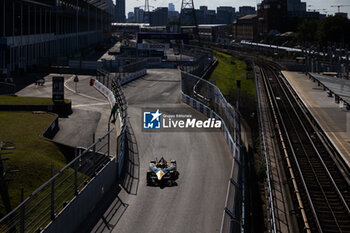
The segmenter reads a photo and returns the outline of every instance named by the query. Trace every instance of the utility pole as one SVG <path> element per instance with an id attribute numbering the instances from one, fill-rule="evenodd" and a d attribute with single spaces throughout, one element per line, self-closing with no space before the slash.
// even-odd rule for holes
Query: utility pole
<path id="1" fill-rule="evenodd" d="M 187 26 L 195 26 L 195 27 L 193 32 L 195 36 L 199 41 L 199 36 L 198 25 L 195 12 L 194 4 L 193 0 L 182 0 L 180 18 L 180 25 L 182 26 L 186 25 Z M 185 19 L 186 16 L 189 16 L 189 22 L 186 22 Z"/>
<path id="2" fill-rule="evenodd" d="M 149 0 L 145 0 L 144 9 L 143 19 L 143 23 L 150 23 L 150 11 Z"/>

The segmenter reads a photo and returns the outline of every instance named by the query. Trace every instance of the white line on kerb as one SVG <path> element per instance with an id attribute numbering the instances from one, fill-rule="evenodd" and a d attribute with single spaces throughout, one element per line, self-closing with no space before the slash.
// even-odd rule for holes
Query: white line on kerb
<path id="1" fill-rule="evenodd" d="M 73 105 L 73 107 L 79 107 L 94 106 L 105 105 L 109 105 L 109 103 L 95 103 L 93 104 L 83 104 Z"/>
<path id="2" fill-rule="evenodd" d="M 106 102 L 104 101 L 106 100 L 103 100 L 90 96 L 80 93 L 78 93 L 74 90 L 70 88 L 67 84 L 67 83 L 73 79 L 74 75 L 73 76 L 64 82 L 64 87 L 73 93 L 81 96 L 84 97 L 95 100 L 100 101 Z"/>

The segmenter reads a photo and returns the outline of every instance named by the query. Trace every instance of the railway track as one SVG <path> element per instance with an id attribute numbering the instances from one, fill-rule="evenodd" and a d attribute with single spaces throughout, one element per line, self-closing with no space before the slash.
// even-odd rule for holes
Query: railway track
<path id="1" fill-rule="evenodd" d="M 292 92 L 284 79 L 279 77 L 274 67 L 266 64 L 261 64 L 261 74 L 265 81 L 265 89 L 272 98 L 271 106 L 277 113 L 277 117 L 285 143 L 282 143 L 288 153 L 290 164 L 294 174 L 291 178 L 295 179 L 297 186 L 297 192 L 303 203 L 304 213 L 306 213 L 306 219 L 299 218 L 302 231 L 307 232 L 350 232 L 350 187 L 347 178 L 345 178 L 342 171 L 336 165 L 331 149 L 327 147 L 319 133 L 315 128 L 310 118 Z"/>

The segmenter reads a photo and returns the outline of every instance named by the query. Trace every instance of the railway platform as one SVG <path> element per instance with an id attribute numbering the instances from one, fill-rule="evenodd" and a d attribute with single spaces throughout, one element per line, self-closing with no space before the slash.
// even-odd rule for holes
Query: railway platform
<path id="1" fill-rule="evenodd" d="M 347 106 L 332 95 L 331 96 L 329 91 L 331 87 L 323 86 L 326 84 L 320 82 L 316 79 L 311 78 L 303 73 L 297 72 L 282 71 L 282 73 L 289 83 L 293 88 L 308 109 L 319 124 L 336 149 L 342 157 L 348 167 L 350 167 L 350 126 L 348 122 L 350 119 L 350 113 L 347 109 Z M 340 82 L 344 82 L 344 80 L 334 78 L 334 85 L 340 84 Z"/>

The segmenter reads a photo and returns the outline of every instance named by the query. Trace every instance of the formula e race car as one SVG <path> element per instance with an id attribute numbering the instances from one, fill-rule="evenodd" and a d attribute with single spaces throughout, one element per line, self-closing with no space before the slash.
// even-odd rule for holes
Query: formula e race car
<path id="1" fill-rule="evenodd" d="M 165 185 L 169 183 L 172 185 L 176 184 L 175 182 L 178 178 L 179 177 L 179 173 L 177 170 L 176 161 L 174 160 L 169 161 L 171 162 L 166 161 L 163 157 L 160 160 L 150 161 L 149 171 L 147 173 L 147 185 L 154 185 L 156 184 L 161 185 Z"/>

